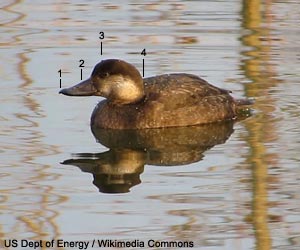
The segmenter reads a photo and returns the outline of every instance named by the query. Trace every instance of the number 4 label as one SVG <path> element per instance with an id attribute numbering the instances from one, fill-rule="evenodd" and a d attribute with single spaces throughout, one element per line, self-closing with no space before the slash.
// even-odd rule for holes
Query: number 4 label
<path id="1" fill-rule="evenodd" d="M 145 48 L 144 48 L 141 53 L 141 55 L 147 56 L 145 55 L 147 55 L 146 50 Z"/>

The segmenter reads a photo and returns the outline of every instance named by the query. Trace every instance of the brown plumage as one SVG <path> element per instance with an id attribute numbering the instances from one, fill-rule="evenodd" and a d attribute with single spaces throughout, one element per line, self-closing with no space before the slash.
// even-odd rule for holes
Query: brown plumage
<path id="1" fill-rule="evenodd" d="M 229 91 L 216 87 L 197 76 L 183 73 L 167 74 L 142 79 L 135 67 L 121 60 L 110 59 L 101 62 L 94 68 L 91 78 L 71 88 L 65 89 L 59 92 L 68 95 L 88 95 L 99 95 L 108 98 L 100 102 L 95 108 L 92 114 L 91 121 L 91 126 L 102 128 L 121 129 L 136 129 L 195 125 L 235 119 L 241 104 L 251 104 L 247 101 L 241 102 L 237 101 L 231 96 Z M 123 72 L 126 68 L 126 74 Z"/>

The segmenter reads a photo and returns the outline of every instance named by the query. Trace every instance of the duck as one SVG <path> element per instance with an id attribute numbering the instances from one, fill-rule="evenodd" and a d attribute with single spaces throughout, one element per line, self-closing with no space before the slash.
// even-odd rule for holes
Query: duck
<path id="1" fill-rule="evenodd" d="M 135 66 L 125 61 L 118 59 L 105 59 L 98 63 L 94 68 L 89 78 L 71 87 L 60 90 L 58 93 L 69 96 L 100 96 L 106 98 L 99 102 L 92 113 L 90 122 L 91 128 L 118 129 L 143 129 L 177 127 L 213 123 L 228 120 L 236 120 L 241 110 L 247 109 L 251 102 L 247 99 L 243 99 L 239 100 L 232 97 L 230 91 L 217 87 L 196 75 L 184 73 L 172 73 L 143 78 Z"/>

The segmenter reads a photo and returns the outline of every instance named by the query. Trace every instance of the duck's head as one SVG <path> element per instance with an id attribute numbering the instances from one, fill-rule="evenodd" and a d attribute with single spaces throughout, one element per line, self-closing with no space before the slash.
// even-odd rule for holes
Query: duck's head
<path id="1" fill-rule="evenodd" d="M 62 89 L 59 93 L 70 96 L 101 96 L 107 98 L 108 101 L 112 103 L 121 105 L 124 104 L 134 103 L 140 100 L 144 97 L 144 89 L 143 80 L 138 70 L 132 65 L 124 61 L 116 59 L 106 59 L 108 60 L 103 60 L 95 66 L 91 75 L 87 80 L 81 82 L 76 85 L 69 88 Z"/>

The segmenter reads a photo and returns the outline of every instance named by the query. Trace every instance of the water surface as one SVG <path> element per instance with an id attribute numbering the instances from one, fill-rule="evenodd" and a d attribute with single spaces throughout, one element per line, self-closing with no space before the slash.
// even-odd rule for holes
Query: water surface
<path id="1" fill-rule="evenodd" d="M 173 1 L 166 3 L 155 1 L 102 2 L 96 1 L 1 1 L 0 26 L 1 30 L 0 49 L 1 102 L 0 113 L 1 170 L 0 175 L 0 239 L 52 240 L 56 239 L 89 241 L 95 239 L 178 241 L 192 241 L 195 249 L 299 249 L 300 245 L 299 131 L 300 117 L 299 85 L 300 35 L 299 27 L 300 5 L 297 1 Z M 59 94 L 59 68 L 62 72 L 62 88 L 80 82 L 79 60 L 84 59 L 83 78 L 88 77 L 94 65 L 103 58 L 121 58 L 132 63 L 142 70 L 142 59 L 145 58 L 145 76 L 174 72 L 183 72 L 197 74 L 220 87 L 232 90 L 235 97 L 255 98 L 254 116 L 237 123 L 211 129 L 212 134 L 198 130 L 138 135 L 129 138 L 142 138 L 151 154 L 137 148 L 117 152 L 97 142 L 89 127 L 90 115 L 99 98 L 69 98 Z M 108 189 L 98 189 L 106 181 L 127 184 L 113 194 L 103 193 Z M 103 52 L 101 57 L 99 31 L 104 31 Z M 146 58 L 139 54 L 145 47 L 147 51 Z M 101 171 L 97 168 L 99 160 L 103 167 Z M 78 162 L 64 162 L 72 159 Z"/>

